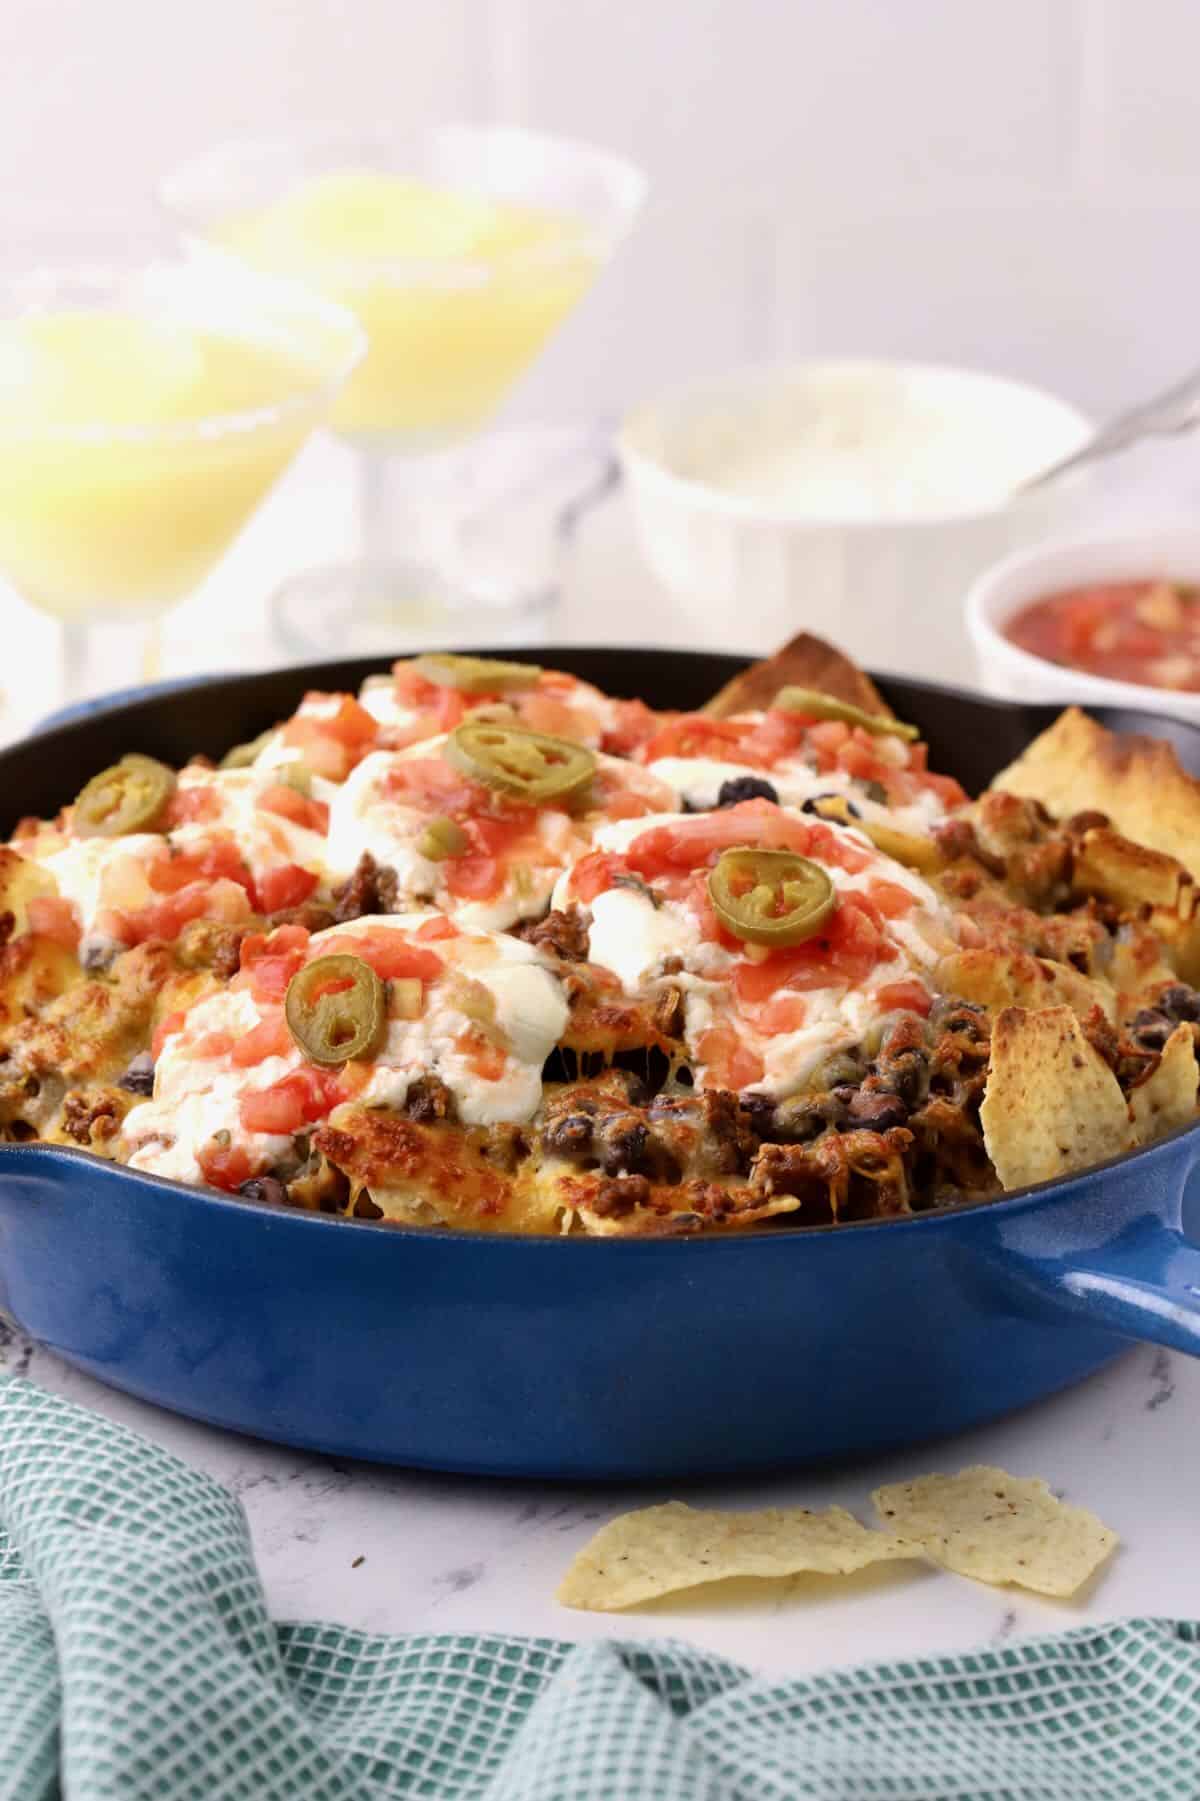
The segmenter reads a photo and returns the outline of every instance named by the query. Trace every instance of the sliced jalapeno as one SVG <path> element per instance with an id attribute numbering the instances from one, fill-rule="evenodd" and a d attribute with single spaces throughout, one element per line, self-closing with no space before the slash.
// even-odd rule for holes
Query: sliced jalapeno
<path id="1" fill-rule="evenodd" d="M 270 740 L 275 736 L 274 728 L 269 728 L 257 736 L 254 740 L 235 746 L 222 757 L 217 767 L 223 770 L 245 768 L 253 765 Z"/>
<path id="2" fill-rule="evenodd" d="M 555 736 L 469 719 L 449 734 L 444 755 L 455 767 L 470 778 L 534 805 L 574 794 L 589 781 L 597 765 L 594 755 L 586 748 Z"/>
<path id="3" fill-rule="evenodd" d="M 886 716 L 871 714 L 853 705 L 817 691 L 797 686 L 786 686 L 778 692 L 771 704 L 773 709 L 800 713 L 816 719 L 841 721 L 878 736 L 896 736 L 910 742 L 919 738 L 919 732 L 915 726 Z"/>
<path id="4" fill-rule="evenodd" d="M 462 827 L 450 817 L 440 816 L 429 821 L 420 834 L 416 842 L 416 852 L 430 860 L 439 861 L 459 857 L 469 848 L 469 839 Z"/>
<path id="5" fill-rule="evenodd" d="M 937 846 L 931 839 L 903 832 L 884 823 L 860 820 L 857 825 L 871 840 L 878 850 L 900 863 L 924 873 L 930 873 L 942 867 L 943 859 Z"/>
<path id="6" fill-rule="evenodd" d="M 177 784 L 174 772 L 162 762 L 139 754 L 129 754 L 90 780 L 76 799 L 73 817 L 74 830 L 79 837 L 113 837 L 154 829 Z"/>
<path id="7" fill-rule="evenodd" d="M 716 916 L 729 931 L 745 942 L 772 947 L 796 945 L 815 935 L 833 913 L 837 899 L 830 877 L 821 866 L 790 850 L 746 848 L 726 849 L 708 877 L 708 891 Z"/>
<path id="8" fill-rule="evenodd" d="M 535 686 L 542 672 L 540 666 L 450 653 L 426 653 L 415 658 L 415 666 L 419 674 L 432 683 L 468 694 L 513 692 Z"/>
<path id="9" fill-rule="evenodd" d="M 367 1055 L 379 1041 L 385 1023 L 386 999 L 383 981 L 369 965 L 349 953 L 335 953 L 318 958 L 302 967 L 288 984 L 285 1000 L 285 1018 L 290 1034 L 308 1059 L 322 1065 L 331 1065 Z"/>

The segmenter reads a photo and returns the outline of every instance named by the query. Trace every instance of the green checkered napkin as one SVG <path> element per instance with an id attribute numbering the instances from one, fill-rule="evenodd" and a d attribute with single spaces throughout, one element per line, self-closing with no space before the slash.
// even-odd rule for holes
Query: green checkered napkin
<path id="1" fill-rule="evenodd" d="M 0 1798 L 34 1801 L 64 1793 L 73 1801 L 259 1801 L 416 1796 L 487 1801 L 758 1801 L 773 1796 L 922 1801 L 1022 1797 L 1061 1801 L 1200 1797 L 1200 1627 L 1137 1620 L 961 1656 L 879 1665 L 785 1682 L 753 1678 L 739 1667 L 680 1645 L 587 1645 L 492 1636 L 382 1637 L 320 1624 L 275 1625 L 267 1619 L 240 1504 L 215 1483 L 144 1440 L 18 1379 L 0 1382 Z"/>

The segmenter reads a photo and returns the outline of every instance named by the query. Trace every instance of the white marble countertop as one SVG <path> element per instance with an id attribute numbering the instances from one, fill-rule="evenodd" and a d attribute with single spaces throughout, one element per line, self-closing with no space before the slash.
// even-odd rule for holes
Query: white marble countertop
<path id="1" fill-rule="evenodd" d="M 279 1618 L 325 1618 L 387 1631 L 496 1630 L 572 1638 L 677 1636 L 764 1671 L 797 1672 L 863 1659 L 946 1651 L 1130 1613 L 1200 1614 L 1200 1561 L 1193 1555 L 1200 1490 L 1200 1435 L 1187 1423 L 1200 1408 L 1200 1363 L 1144 1345 L 1073 1391 L 967 1437 L 860 1464 L 738 1483 L 620 1488 L 459 1478 L 348 1464 L 262 1444 L 179 1419 L 111 1391 L 0 1327 L 0 1361 L 144 1433 L 231 1487 L 246 1507 L 270 1606 Z M 704 1591 L 623 1616 L 586 1615 L 558 1608 L 553 1591 L 570 1558 L 602 1521 L 624 1508 L 676 1497 L 710 1505 L 842 1504 L 870 1520 L 869 1493 L 879 1482 L 988 1461 L 1020 1474 L 1034 1474 L 1098 1512 L 1124 1540 L 1114 1562 L 1080 1603 L 1059 1604 L 910 1567 L 834 1581 L 814 1577 Z M 163 671 L 259 666 L 277 660 L 259 608 L 245 606 L 247 592 L 262 595 L 280 576 L 343 548 L 351 515 L 343 470 L 318 445 L 269 504 L 212 583 L 170 622 Z M 691 622 L 638 565 L 624 508 L 617 501 L 584 522 L 554 635 L 563 641 L 697 642 Z M 0 736 L 10 736 L 58 702 L 54 630 L 12 602 L 0 602 L 0 615 L 19 630 L 21 685 L 4 696 Z M 753 620 L 737 622 L 741 647 L 757 649 Z M 930 674 L 946 673 L 925 645 L 919 651 Z"/>

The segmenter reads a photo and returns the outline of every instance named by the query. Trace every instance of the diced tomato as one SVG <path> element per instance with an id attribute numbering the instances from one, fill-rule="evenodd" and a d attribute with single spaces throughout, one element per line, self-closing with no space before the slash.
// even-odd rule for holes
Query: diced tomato
<path id="1" fill-rule="evenodd" d="M 326 803 L 312 799 L 287 784 L 279 783 L 268 787 L 258 796 L 257 805 L 260 809 L 272 812 L 297 825 L 322 834 L 328 831 L 329 809 Z"/>
<path id="2" fill-rule="evenodd" d="M 769 1035 L 789 1033 L 800 1030 L 807 1021 L 807 1006 L 803 997 L 793 991 L 781 990 L 773 995 L 755 1015 L 755 1023 L 760 1031 Z"/>
<path id="3" fill-rule="evenodd" d="M 341 696 L 338 708 L 332 714 L 319 716 L 296 714 L 283 728 L 283 742 L 302 751 L 303 759 L 314 772 L 329 780 L 342 781 L 378 737 L 379 727 L 371 714 L 352 696 Z M 327 700 L 334 697 L 314 693 L 306 696 L 306 701 Z"/>
<path id="4" fill-rule="evenodd" d="M 482 855 L 468 855 L 446 861 L 445 868 L 446 885 L 452 895 L 459 899 L 484 900 L 494 897 L 504 885 L 504 871 L 502 863 L 496 858 Z"/>
<path id="5" fill-rule="evenodd" d="M 630 757 L 651 739 L 659 726 L 659 717 L 642 700 L 616 701 L 613 712 L 613 724 L 603 737 L 601 747 L 608 754 Z"/>
<path id="6" fill-rule="evenodd" d="M 881 1011 L 908 1011 L 927 1016 L 931 1008 L 933 998 L 921 982 L 914 978 L 885 985 L 876 992 L 876 1002 Z"/>
<path id="7" fill-rule="evenodd" d="M 435 980 L 444 968 L 444 961 L 437 953 L 413 941 L 416 935 L 382 926 L 359 933 L 340 934 L 330 945 L 338 951 L 356 956 L 368 963 L 383 980 L 412 977 L 427 981 Z"/>
<path id="8" fill-rule="evenodd" d="M 965 790 L 957 780 L 951 777 L 929 773 L 921 777 L 920 786 L 932 792 L 948 811 L 964 806 L 969 799 Z"/>
<path id="9" fill-rule="evenodd" d="M 295 1047 L 281 1011 L 272 1011 L 233 1044 L 230 1060 L 235 1067 L 250 1067 L 272 1056 L 286 1056 Z"/>
<path id="10" fill-rule="evenodd" d="M 304 928 L 296 925 L 283 925 L 267 936 L 260 933 L 249 934 L 243 941 L 240 950 L 240 972 L 233 980 L 234 987 L 248 988 L 259 1000 L 282 1000 L 290 981 L 305 960 L 310 936 Z"/>
<path id="11" fill-rule="evenodd" d="M 732 1025 L 723 1023 L 712 1027 L 700 1036 L 696 1048 L 699 1061 L 706 1066 L 702 1085 L 739 1090 L 761 1080 L 765 1072 L 761 1057 L 746 1044 Z"/>
<path id="12" fill-rule="evenodd" d="M 260 910 L 268 914 L 300 905 L 309 898 L 319 884 L 317 874 L 293 864 L 267 871 L 257 883 Z"/>
<path id="13" fill-rule="evenodd" d="M 235 1041 L 231 1034 L 219 1031 L 202 1035 L 190 1043 L 189 1050 L 192 1056 L 201 1059 L 215 1059 L 227 1056 L 234 1047 Z"/>
<path id="14" fill-rule="evenodd" d="M 840 748 L 836 755 L 837 766 L 847 774 L 858 780 L 881 780 L 891 773 L 891 767 L 881 759 L 867 734 L 856 731 L 849 741 Z"/>
<path id="15" fill-rule="evenodd" d="M 791 849 L 807 856 L 818 832 L 822 843 L 833 847 L 840 841 L 821 822 L 796 819 L 766 800 L 750 800 L 731 807 L 653 828 L 635 838 L 624 854 L 627 867 L 649 879 L 672 872 L 691 871 L 713 863 L 725 849 L 743 845 Z"/>
<path id="16" fill-rule="evenodd" d="M 167 1038 L 180 1030 L 184 1023 L 185 1013 L 180 1009 L 167 1014 L 159 1024 L 152 1037 L 152 1054 L 155 1060 L 160 1056 Z"/>
<path id="17" fill-rule="evenodd" d="M 499 1080 L 505 1072 L 507 1060 L 504 1052 L 478 1029 L 471 1027 L 456 1037 L 455 1047 L 464 1058 L 473 1074 L 483 1080 L 492 1081 Z"/>
<path id="18" fill-rule="evenodd" d="M 769 768 L 784 757 L 792 756 L 805 744 L 808 728 L 806 720 L 795 712 L 780 710 L 769 710 L 759 722 L 742 739 L 742 752 L 747 759 L 753 758 L 757 765 Z"/>
<path id="19" fill-rule="evenodd" d="M 427 920 L 413 932 L 412 936 L 423 941 L 434 942 L 461 935 L 457 926 L 448 916 L 440 916 Z"/>
<path id="20" fill-rule="evenodd" d="M 269 1087 L 244 1094 L 239 1103 L 239 1120 L 245 1130 L 287 1136 L 328 1113 L 343 1098 L 338 1073 L 306 1067 L 293 1071 Z"/>
<path id="21" fill-rule="evenodd" d="M 714 720 L 705 715 L 684 713 L 675 717 L 642 743 L 638 760 L 648 763 L 664 758 L 710 758 L 741 763 L 749 760 L 741 754 L 741 747 L 751 728 L 730 720 Z"/>
<path id="22" fill-rule="evenodd" d="M 820 934 L 800 944 L 773 951 L 762 961 L 745 960 L 736 965 L 732 973 L 733 990 L 740 1005 L 753 1008 L 763 1004 L 782 987 L 804 992 L 827 986 L 859 987 L 879 963 L 896 957 L 896 949 L 884 936 L 870 906 L 857 893 L 842 895 L 836 910 Z"/>
<path id="23" fill-rule="evenodd" d="M 441 687 L 434 684 L 435 697 L 431 710 L 437 731 L 448 733 L 461 724 L 468 711 L 468 703 L 463 694 L 449 687 Z M 483 696 L 474 699 L 475 705 L 483 704 Z"/>
<path id="24" fill-rule="evenodd" d="M 617 854 L 605 852 L 591 852 L 580 859 L 573 869 L 570 880 L 570 893 L 587 906 L 601 893 L 612 887 L 618 874 L 629 872 L 624 858 Z"/>
<path id="25" fill-rule="evenodd" d="M 347 695 L 342 698 L 339 710 L 330 718 L 324 718 L 320 722 L 324 730 L 330 735 L 351 748 L 359 749 L 374 740 L 379 727 L 373 716 L 353 696 Z"/>
<path id="26" fill-rule="evenodd" d="M 208 1185 L 234 1193 L 253 1173 L 253 1166 L 245 1149 L 234 1145 L 223 1145 L 213 1140 L 201 1147 L 197 1155 L 197 1162 Z"/>
<path id="27" fill-rule="evenodd" d="M 152 889 L 161 894 L 173 894 L 195 883 L 209 883 L 222 880 L 234 881 L 249 894 L 253 891 L 253 878 L 233 838 L 222 832 L 198 846 L 184 849 L 169 845 L 146 866 L 146 876 Z"/>
<path id="28" fill-rule="evenodd" d="M 165 811 L 164 822 L 168 830 L 185 823 L 210 822 L 219 819 L 222 810 L 220 793 L 214 783 L 186 787 L 180 786 L 175 789 Z"/>
<path id="29" fill-rule="evenodd" d="M 403 759 L 388 771 L 385 784 L 387 792 L 392 798 L 425 813 L 463 819 L 473 815 L 487 813 L 496 803 L 489 790 L 481 784 L 471 782 L 440 757 L 416 757 Z"/>
<path id="30" fill-rule="evenodd" d="M 881 880 L 871 882 L 867 893 L 876 910 L 886 919 L 901 918 L 916 906 L 916 898 L 910 891 L 897 883 Z"/>
<path id="31" fill-rule="evenodd" d="M 28 903 L 27 912 L 29 933 L 47 939 L 72 952 L 78 948 L 81 936 L 81 929 L 74 907 L 68 900 L 55 896 L 34 896 Z"/>
<path id="32" fill-rule="evenodd" d="M 427 708 L 433 705 L 439 690 L 438 685 L 428 681 L 411 661 L 399 661 L 393 665 L 392 673 L 394 689 L 398 703 L 409 708 Z"/>
<path id="33" fill-rule="evenodd" d="M 543 690 L 537 689 L 520 693 L 515 699 L 522 725 L 528 729 L 572 741 L 595 738 L 598 734 L 596 728 L 597 722 L 587 720 L 577 708 Z"/>

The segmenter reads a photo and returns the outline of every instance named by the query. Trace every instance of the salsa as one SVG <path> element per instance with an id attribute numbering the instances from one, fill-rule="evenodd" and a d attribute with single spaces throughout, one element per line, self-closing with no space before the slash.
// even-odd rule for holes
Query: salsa
<path id="1" fill-rule="evenodd" d="M 1103 677 L 1176 691 L 1200 691 L 1200 588 L 1159 579 L 1085 586 L 1048 595 L 1022 608 L 1005 626 L 1005 636 L 1018 647 L 1045 660 Z"/>

